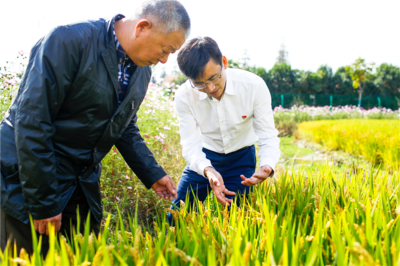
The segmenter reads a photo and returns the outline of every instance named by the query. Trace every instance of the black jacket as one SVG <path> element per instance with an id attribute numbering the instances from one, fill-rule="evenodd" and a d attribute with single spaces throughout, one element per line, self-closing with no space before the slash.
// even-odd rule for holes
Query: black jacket
<path id="1" fill-rule="evenodd" d="M 95 217 L 99 222 L 102 216 L 102 204 L 100 190 L 101 161 L 115 144 L 127 163 L 147 188 L 166 174 L 156 161 L 140 135 L 136 114 L 145 96 L 151 75 L 150 67 L 137 67 L 130 81 L 128 95 L 118 108 L 117 59 L 113 29 L 114 18 L 109 21 L 103 19 L 58 27 L 43 38 L 32 48 L 28 65 L 16 97 L 0 124 L 1 194 L 1 206 L 6 212 L 27 224 L 30 213 L 34 219 L 49 218 L 61 213 L 79 182 Z"/>

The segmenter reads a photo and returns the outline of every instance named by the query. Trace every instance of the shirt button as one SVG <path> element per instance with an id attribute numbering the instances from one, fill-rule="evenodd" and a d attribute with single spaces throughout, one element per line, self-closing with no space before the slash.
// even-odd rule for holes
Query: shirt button
<path id="1" fill-rule="evenodd" d="M 94 148 L 94 153 L 98 152 L 97 151 L 97 147 Z"/>
<path id="2" fill-rule="evenodd" d="M 113 116 L 110 120 L 110 122 L 113 122 Z"/>

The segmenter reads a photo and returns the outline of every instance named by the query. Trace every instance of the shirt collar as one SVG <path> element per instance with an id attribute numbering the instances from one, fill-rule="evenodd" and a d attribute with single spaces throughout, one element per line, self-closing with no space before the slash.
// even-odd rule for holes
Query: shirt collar
<path id="1" fill-rule="evenodd" d="M 231 95 L 235 95 L 236 93 L 235 89 L 232 82 L 232 78 L 230 76 L 231 73 L 229 68 L 228 67 L 225 71 L 227 79 L 226 82 L 226 86 L 224 94 L 225 93 Z M 203 92 L 199 92 L 199 100 L 203 100 L 207 98 L 207 94 Z"/>
<path id="2" fill-rule="evenodd" d="M 114 27 L 114 23 L 113 22 L 112 28 L 115 41 L 115 44 L 118 55 L 118 57 L 123 55 L 124 53 L 123 60 L 124 60 L 130 63 L 134 64 L 133 62 L 126 53 L 122 46 L 120 44 L 116 35 Z M 125 16 L 121 14 L 119 14 L 115 16 L 114 22 L 119 20 L 123 18 L 125 18 Z"/>

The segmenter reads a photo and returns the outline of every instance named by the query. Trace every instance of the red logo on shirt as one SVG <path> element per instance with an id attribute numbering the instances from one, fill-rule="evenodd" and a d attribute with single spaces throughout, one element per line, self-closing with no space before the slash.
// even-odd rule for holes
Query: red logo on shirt
<path id="1" fill-rule="evenodd" d="M 242 116 L 242 119 L 246 119 L 248 117 L 246 116 Z"/>

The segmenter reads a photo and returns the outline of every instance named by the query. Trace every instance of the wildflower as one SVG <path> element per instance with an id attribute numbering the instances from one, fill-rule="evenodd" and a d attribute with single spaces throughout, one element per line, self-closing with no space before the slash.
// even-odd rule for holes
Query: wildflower
<path id="1" fill-rule="evenodd" d="M 144 137 L 149 138 L 151 137 L 145 134 L 144 136 L 143 134 Z"/>
<path id="2" fill-rule="evenodd" d="M 166 150 L 166 147 L 162 147 L 162 149 Z"/>
<path id="3" fill-rule="evenodd" d="M 122 183 L 122 180 L 118 180 L 118 182 Z"/>
<path id="4" fill-rule="evenodd" d="M 126 174 L 125 179 L 129 179 L 131 178 L 127 175 Z"/>
<path id="5" fill-rule="evenodd" d="M 118 151 L 113 148 L 112 150 L 116 153 L 118 153 Z"/>
<path id="6" fill-rule="evenodd" d="M 127 189 L 132 189 L 132 187 L 130 186 L 128 186 Z"/>
<path id="7" fill-rule="evenodd" d="M 121 201 L 119 197 L 117 195 L 116 198 L 118 201 Z"/>
<path id="8" fill-rule="evenodd" d="M 159 135 L 162 139 L 166 138 L 166 135 L 160 132 Z"/>
<path id="9" fill-rule="evenodd" d="M 163 145 L 164 143 L 163 138 L 161 138 L 161 137 L 157 135 L 153 138 L 155 138 L 161 142 Z M 160 134 L 161 136 L 161 133 Z"/>
<path id="10" fill-rule="evenodd" d="M 22 50 L 21 49 L 18 53 L 21 55 L 25 55 L 25 52 Z"/>
<path id="11" fill-rule="evenodd" d="M 170 130 L 170 127 L 167 125 L 166 125 L 162 128 L 165 130 Z"/>

